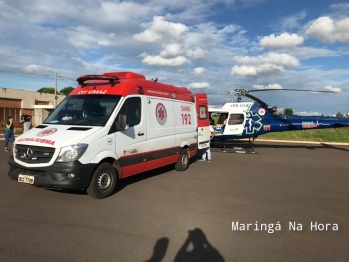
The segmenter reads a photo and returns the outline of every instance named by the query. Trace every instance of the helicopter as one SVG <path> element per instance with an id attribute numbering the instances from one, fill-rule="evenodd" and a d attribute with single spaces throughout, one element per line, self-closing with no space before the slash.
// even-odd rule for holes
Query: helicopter
<path id="1" fill-rule="evenodd" d="M 235 141 L 248 138 L 248 142 L 252 147 L 246 148 L 246 152 L 236 151 L 240 153 L 255 153 L 254 147 L 256 138 L 261 135 L 272 132 L 281 132 L 295 130 L 317 129 L 330 128 L 349 127 L 349 118 L 345 118 L 310 116 L 278 115 L 276 106 L 272 107 L 260 99 L 250 94 L 251 92 L 264 91 L 302 91 L 318 93 L 326 92 L 327 93 L 335 93 L 331 91 L 305 90 L 301 89 L 260 89 L 256 90 L 240 89 L 236 89 L 232 91 L 221 92 L 217 94 L 233 95 L 237 96 L 236 102 L 227 103 L 221 108 L 215 108 L 209 107 L 210 123 L 215 131 L 215 135 L 211 142 L 211 146 L 217 143 L 223 144 L 222 151 L 226 153 L 226 145 L 233 144 L 231 140 Z M 243 102 L 243 97 L 249 97 L 254 102 Z M 216 121 L 212 120 L 216 117 Z"/>

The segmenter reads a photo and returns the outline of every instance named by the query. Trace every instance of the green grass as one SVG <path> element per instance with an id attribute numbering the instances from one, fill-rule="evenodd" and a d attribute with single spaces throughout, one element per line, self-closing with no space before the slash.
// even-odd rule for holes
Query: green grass
<path id="1" fill-rule="evenodd" d="M 321 129 L 314 130 L 316 129 L 311 129 L 307 130 L 279 132 L 274 132 L 266 134 L 259 136 L 259 139 L 280 140 L 306 141 L 321 142 L 336 142 L 349 143 L 349 127 L 343 128 Z"/>

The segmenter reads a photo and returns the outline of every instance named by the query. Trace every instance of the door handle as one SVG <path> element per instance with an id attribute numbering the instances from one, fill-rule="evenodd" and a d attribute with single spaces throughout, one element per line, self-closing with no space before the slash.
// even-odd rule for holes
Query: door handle
<path id="1" fill-rule="evenodd" d="M 143 136 L 145 134 L 140 132 L 139 131 L 138 136 Z"/>

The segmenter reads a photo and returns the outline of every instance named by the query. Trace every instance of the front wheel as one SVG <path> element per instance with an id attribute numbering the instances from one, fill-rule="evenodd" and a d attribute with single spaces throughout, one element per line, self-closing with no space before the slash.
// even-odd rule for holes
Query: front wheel
<path id="1" fill-rule="evenodd" d="M 189 164 L 189 158 L 188 151 L 185 149 L 183 149 L 181 153 L 177 163 L 176 162 L 175 169 L 178 171 L 184 171 L 188 168 Z"/>
<path id="2" fill-rule="evenodd" d="M 111 164 L 107 163 L 102 163 L 102 164 L 98 166 L 93 175 L 89 186 L 86 191 L 92 197 L 98 199 L 102 199 L 110 196 L 113 192 L 116 186 L 117 182 L 117 173 L 115 169 Z"/>

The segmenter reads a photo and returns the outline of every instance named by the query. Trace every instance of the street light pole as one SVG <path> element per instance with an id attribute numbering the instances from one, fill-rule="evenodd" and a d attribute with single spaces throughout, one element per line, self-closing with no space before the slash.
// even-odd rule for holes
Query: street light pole
<path id="1" fill-rule="evenodd" d="M 57 106 L 57 98 L 58 100 L 57 93 L 57 72 L 55 72 L 55 81 L 54 85 L 55 91 L 55 99 L 54 108 L 58 107 Z"/>

